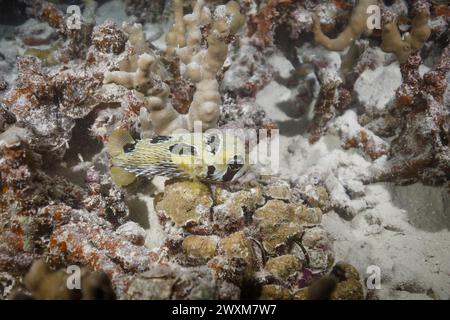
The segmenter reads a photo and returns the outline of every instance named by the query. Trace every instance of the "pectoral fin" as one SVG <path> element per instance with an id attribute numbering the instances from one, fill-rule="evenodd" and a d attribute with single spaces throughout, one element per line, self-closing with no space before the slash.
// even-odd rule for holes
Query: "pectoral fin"
<path id="1" fill-rule="evenodd" d="M 136 176 L 133 174 L 128 172 L 124 169 L 120 167 L 116 167 L 115 166 L 111 167 L 111 177 L 114 183 L 121 186 L 125 186 L 130 184 L 136 180 Z"/>
<path id="2" fill-rule="evenodd" d="M 109 141 L 107 146 L 109 154 L 113 157 L 114 157 L 123 153 L 124 151 L 124 147 L 131 144 L 135 144 L 135 142 L 127 130 L 123 129 L 118 129 L 114 130 L 109 138 Z"/>

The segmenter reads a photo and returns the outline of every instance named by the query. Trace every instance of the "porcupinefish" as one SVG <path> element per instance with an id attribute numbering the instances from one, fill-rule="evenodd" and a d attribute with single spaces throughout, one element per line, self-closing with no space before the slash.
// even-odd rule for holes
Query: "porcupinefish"
<path id="1" fill-rule="evenodd" d="M 197 179 L 202 181 L 221 182 L 232 182 L 236 181 L 245 174 L 249 167 L 244 145 L 240 139 L 227 132 L 215 131 L 211 133 L 185 133 L 168 136 L 157 136 L 153 138 L 135 141 L 126 129 L 117 129 L 111 134 L 107 148 L 111 158 L 111 176 L 114 183 L 124 186 L 130 184 L 139 176 L 144 176 L 151 178 L 155 176 L 178 177 Z"/>

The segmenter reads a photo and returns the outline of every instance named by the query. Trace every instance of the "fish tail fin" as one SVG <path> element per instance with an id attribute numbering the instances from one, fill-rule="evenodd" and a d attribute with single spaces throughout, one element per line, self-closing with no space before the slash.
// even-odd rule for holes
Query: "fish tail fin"
<path id="1" fill-rule="evenodd" d="M 124 147 L 128 144 L 134 144 L 135 142 L 131 135 L 129 133 L 126 129 L 118 129 L 114 130 L 109 138 L 109 142 L 107 146 L 108 151 L 112 158 L 123 153 L 124 151 Z"/>
<path id="2" fill-rule="evenodd" d="M 125 186 L 130 184 L 136 180 L 136 175 L 133 174 L 128 172 L 124 169 L 120 167 L 114 166 L 112 167 L 111 168 L 111 177 L 114 183 L 121 186 Z"/>

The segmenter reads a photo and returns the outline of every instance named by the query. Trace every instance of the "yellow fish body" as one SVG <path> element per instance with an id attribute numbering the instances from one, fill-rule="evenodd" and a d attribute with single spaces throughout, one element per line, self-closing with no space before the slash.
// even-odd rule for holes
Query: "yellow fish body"
<path id="1" fill-rule="evenodd" d="M 190 133 L 176 134 L 169 136 L 159 136 L 149 139 L 135 141 L 125 129 L 117 129 L 111 134 L 108 145 L 108 151 L 111 157 L 111 176 L 114 182 L 119 185 L 127 185 L 133 182 L 137 176 L 145 176 L 150 178 L 155 176 L 178 177 L 195 178 L 206 181 L 226 182 L 235 181 L 245 174 L 249 167 L 244 145 L 240 139 L 227 132 L 214 131 L 213 133 Z"/>

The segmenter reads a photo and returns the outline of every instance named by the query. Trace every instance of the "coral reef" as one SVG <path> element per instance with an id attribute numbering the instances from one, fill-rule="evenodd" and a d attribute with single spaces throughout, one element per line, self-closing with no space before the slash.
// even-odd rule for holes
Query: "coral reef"
<path id="1" fill-rule="evenodd" d="M 4 7 L 12 16 L 0 28 L 0 299 L 356 299 L 421 295 L 448 299 L 448 252 L 439 244 L 448 240 L 448 195 L 450 176 L 450 92 L 449 84 L 450 59 L 448 6 L 439 1 L 396 1 L 252 0 L 232 1 L 212 0 L 180 1 L 79 1 L 82 12 L 79 28 L 71 28 L 66 2 L 21 0 L 21 7 Z M 110 175 L 110 159 L 105 147 L 114 129 L 127 129 L 135 139 L 169 135 L 177 131 L 194 131 L 200 123 L 202 129 L 232 129 L 250 148 L 279 137 L 279 170 L 270 175 L 260 175 L 256 164 L 248 176 L 232 184 L 161 178 L 149 179 L 141 177 L 127 187 L 114 184 Z M 367 292 L 361 275 L 370 263 L 383 266 L 383 291 Z M 75 265 L 81 269 L 81 290 L 67 288 L 67 267 Z M 379 4 L 382 19 L 380 29 L 369 30 L 367 8 Z M 407 183 L 418 198 L 407 193 L 407 205 L 398 200 Z M 410 208 L 413 201 L 419 202 L 425 219 Z M 427 268 L 433 259 L 442 260 L 435 272 Z M 424 284 L 411 281 L 423 272 Z M 411 261 L 417 261 L 417 266 L 402 268 Z"/>
<path id="2" fill-rule="evenodd" d="M 167 15 L 165 18 L 164 15 L 166 6 L 168 7 L 170 3 L 164 0 L 158 0 L 149 2 L 144 0 L 124 0 L 125 10 L 128 15 L 132 15 L 137 18 L 137 22 L 141 23 L 150 22 L 160 22 L 167 18 Z"/>
<path id="3" fill-rule="evenodd" d="M 90 272 L 86 269 L 80 270 L 80 289 L 71 290 L 67 286 L 67 282 L 70 281 L 69 276 L 64 269 L 62 269 L 52 272 L 44 261 L 40 260 L 36 260 L 24 278 L 25 287 L 30 291 L 32 298 L 40 300 L 53 300 L 57 299 L 68 300 L 76 300 L 80 299 L 87 300 L 110 300 L 116 298 L 108 278 L 103 272 Z"/>
<path id="4" fill-rule="evenodd" d="M 416 14 L 412 21 L 410 33 L 402 39 L 401 35 L 395 22 L 385 23 L 383 27 L 382 38 L 382 43 L 381 47 L 383 51 L 390 53 L 394 53 L 400 63 L 405 63 L 411 53 L 415 50 L 421 49 L 426 41 L 430 37 L 431 29 L 428 24 L 430 15 L 428 10 L 426 7 L 417 9 Z"/>
<path id="5" fill-rule="evenodd" d="M 443 183 L 448 180 L 448 176 L 450 160 L 449 145 L 449 119 L 450 115 L 448 107 L 444 103 L 444 93 L 448 84 L 447 75 L 450 70 L 450 49 L 448 45 L 443 51 L 440 58 L 430 71 L 421 76 L 418 71 L 421 61 L 419 53 L 409 56 L 408 60 L 402 65 L 401 70 L 403 82 L 396 92 L 396 103 L 392 111 L 397 122 L 400 118 L 404 121 L 398 122 L 400 132 L 392 141 L 389 152 L 392 156 L 392 166 L 389 173 L 381 175 L 386 179 L 398 178 L 403 179 L 418 179 L 430 184 L 436 184 Z"/>
<path id="6" fill-rule="evenodd" d="M 116 83 L 135 90 L 144 95 L 144 105 L 150 112 L 149 116 L 153 125 L 154 131 L 158 134 L 168 134 L 177 129 L 186 129 L 192 131 L 196 121 L 201 122 L 204 130 L 216 127 L 219 114 L 220 97 L 216 75 L 224 63 L 228 50 L 227 38 L 233 35 L 243 23 L 243 17 L 239 12 L 239 5 L 231 0 L 226 6 L 218 6 L 212 15 L 202 0 L 197 0 L 192 13 L 183 17 L 183 1 L 174 1 L 175 22 L 172 30 L 167 33 L 166 38 L 167 47 L 166 54 L 169 58 L 174 55 L 184 64 L 184 73 L 180 75 L 193 82 L 195 89 L 191 102 L 188 113 L 184 115 L 177 112 L 170 101 L 171 87 L 165 82 L 166 76 L 158 65 L 159 61 L 151 52 L 139 54 L 137 58 L 136 66 L 131 65 L 118 71 L 109 72 L 105 74 L 104 83 Z M 211 23 L 211 27 L 205 39 L 207 48 L 202 48 L 202 35 L 201 28 Z M 180 65 L 175 68 L 180 69 Z"/>
<path id="7" fill-rule="evenodd" d="M 168 235 L 166 242 L 171 257 L 186 267 L 207 266 L 225 292 L 225 287 L 233 285 L 239 287 L 251 285 L 260 288 L 255 298 L 265 299 L 278 297 L 280 290 L 286 293 L 282 298 L 292 298 L 295 291 L 309 285 L 311 280 L 301 280 L 304 273 L 313 273 L 317 279 L 333 266 L 333 257 L 330 240 L 325 230 L 320 227 L 322 213 L 321 209 L 303 204 L 295 194 L 300 194 L 300 190 L 293 190 L 283 181 L 270 181 L 263 184 L 257 183 L 237 191 L 223 189 L 219 187 L 211 190 L 199 182 L 174 181 L 166 183 L 164 194 L 155 199 L 155 208 L 161 222 Z M 278 287 L 274 292 L 271 286 Z"/>
<path id="8" fill-rule="evenodd" d="M 368 10 L 369 6 L 375 5 L 379 2 L 376 0 L 359 0 L 358 3 L 353 10 L 347 25 L 337 38 L 333 39 L 328 38 L 322 31 L 320 23 L 320 19 L 317 15 L 313 17 L 313 32 L 315 41 L 322 45 L 329 50 L 337 51 L 341 51 L 348 47 L 354 40 L 358 39 L 361 34 L 370 32 L 367 26 L 367 21 L 370 15 Z"/>

